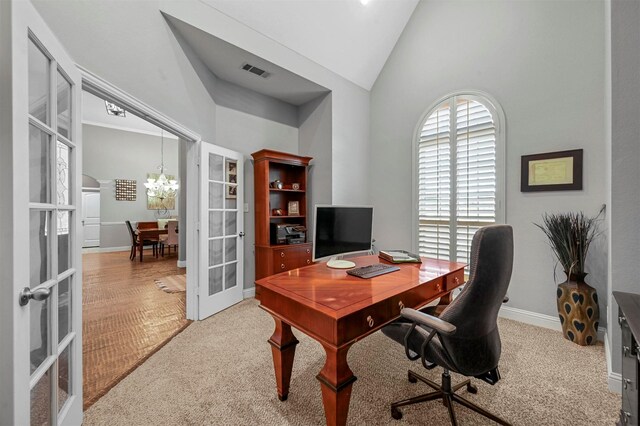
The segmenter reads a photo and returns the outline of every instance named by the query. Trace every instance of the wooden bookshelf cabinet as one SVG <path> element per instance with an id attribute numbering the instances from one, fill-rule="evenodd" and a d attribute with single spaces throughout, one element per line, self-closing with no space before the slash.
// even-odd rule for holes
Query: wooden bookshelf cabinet
<path id="1" fill-rule="evenodd" d="M 307 226 L 307 215 L 311 212 L 308 208 L 307 192 L 308 184 L 308 167 L 312 158 L 269 150 L 262 150 L 251 154 L 254 160 L 255 256 L 256 261 L 255 272 L 256 280 L 271 275 L 304 266 L 312 263 L 311 244 L 307 241 L 311 230 L 307 230 L 307 238 L 304 243 L 292 244 L 277 244 L 276 238 L 272 233 L 272 224 L 286 224 Z M 298 201 L 299 214 L 289 214 L 289 203 L 293 201 Z M 276 181 L 283 183 L 281 189 L 271 184 Z M 298 186 L 294 189 L 294 182 Z"/>

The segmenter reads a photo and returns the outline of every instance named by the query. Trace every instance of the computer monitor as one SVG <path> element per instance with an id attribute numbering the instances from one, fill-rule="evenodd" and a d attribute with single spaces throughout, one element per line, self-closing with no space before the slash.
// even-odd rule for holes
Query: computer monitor
<path id="1" fill-rule="evenodd" d="M 316 205 L 313 238 L 313 261 L 332 257 L 326 265 L 333 268 L 350 268 L 356 266 L 353 262 L 337 259 L 336 256 L 372 250 L 373 206 L 350 206 Z"/>

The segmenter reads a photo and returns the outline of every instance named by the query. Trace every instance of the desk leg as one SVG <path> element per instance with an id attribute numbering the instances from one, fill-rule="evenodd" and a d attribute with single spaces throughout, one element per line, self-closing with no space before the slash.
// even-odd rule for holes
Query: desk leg
<path id="1" fill-rule="evenodd" d="M 350 400 L 352 385 L 356 378 L 347 363 L 347 355 L 350 345 L 346 347 L 338 348 L 323 345 L 326 353 L 326 359 L 324 367 L 316 377 L 320 381 L 327 426 L 339 426 L 346 425 Z"/>
<path id="2" fill-rule="evenodd" d="M 275 323 L 275 329 L 273 334 L 268 341 L 271 345 L 276 379 L 277 385 L 278 397 L 281 401 L 285 401 L 288 396 L 296 345 L 299 343 L 291 331 L 291 326 L 278 318 L 274 317 Z"/>

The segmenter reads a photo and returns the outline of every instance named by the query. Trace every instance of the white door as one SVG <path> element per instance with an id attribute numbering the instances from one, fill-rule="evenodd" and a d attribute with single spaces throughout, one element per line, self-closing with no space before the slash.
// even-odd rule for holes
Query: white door
<path id="1" fill-rule="evenodd" d="M 200 222 L 200 270 L 198 295 L 199 299 L 199 319 L 203 319 L 241 301 L 243 297 L 243 160 L 242 154 L 206 143 L 201 141 L 201 160 L 200 173 L 201 177 Z"/>
<path id="2" fill-rule="evenodd" d="M 0 223 L 11 232 L 0 231 L 0 269 L 2 273 L 2 296 L 0 302 L 0 425 L 78 425 L 82 420 L 81 261 L 80 219 L 77 205 L 80 201 L 81 169 L 80 99 L 81 79 L 78 70 L 30 2 L 20 0 L 0 1 L 0 107 L 2 111 L 0 141 Z"/>
<path id="3" fill-rule="evenodd" d="M 82 247 L 84 248 L 91 247 L 100 247 L 100 192 L 92 192 L 82 191 L 82 223 L 83 237 L 84 239 Z"/>

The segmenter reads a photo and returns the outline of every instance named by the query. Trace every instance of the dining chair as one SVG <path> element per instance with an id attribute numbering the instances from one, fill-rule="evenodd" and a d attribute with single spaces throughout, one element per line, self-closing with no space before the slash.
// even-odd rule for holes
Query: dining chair
<path id="1" fill-rule="evenodd" d="M 131 223 L 128 219 L 126 223 L 131 239 L 131 245 L 132 243 L 130 254 L 130 260 L 134 260 L 136 256 L 137 250 L 139 246 L 139 241 L 138 236 Z M 143 247 L 151 245 L 154 255 L 155 255 L 157 248 L 158 241 L 148 240 L 143 240 Z"/>
<path id="2" fill-rule="evenodd" d="M 164 247 L 168 245 L 168 254 L 172 253 L 171 252 L 171 246 L 175 246 L 174 247 L 177 253 L 177 247 L 179 243 L 179 236 L 177 230 L 178 225 L 178 221 L 174 220 L 170 220 L 167 224 L 167 235 L 160 235 L 160 250 L 161 256 L 164 256 Z"/>
<path id="3" fill-rule="evenodd" d="M 154 257 L 158 257 L 159 253 L 159 238 L 158 234 L 154 234 L 156 235 L 149 236 L 145 238 L 145 245 L 148 240 L 153 246 L 153 253 Z M 137 229 L 141 230 L 144 229 L 158 229 L 157 221 L 138 221 L 137 224 Z"/>

